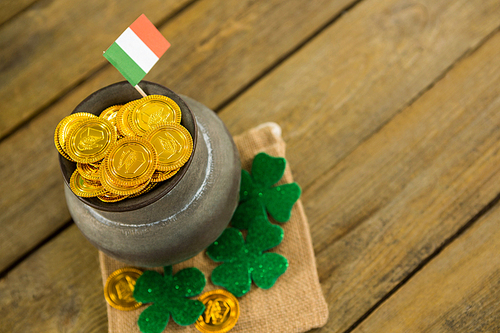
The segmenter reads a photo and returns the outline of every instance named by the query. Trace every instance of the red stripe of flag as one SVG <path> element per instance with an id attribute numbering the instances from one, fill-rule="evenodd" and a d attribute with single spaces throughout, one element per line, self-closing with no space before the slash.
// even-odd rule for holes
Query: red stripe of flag
<path id="1" fill-rule="evenodd" d="M 134 21 L 130 26 L 130 28 L 151 50 L 160 58 L 170 46 L 170 44 L 157 29 L 147 18 L 143 13 L 139 18 Z"/>

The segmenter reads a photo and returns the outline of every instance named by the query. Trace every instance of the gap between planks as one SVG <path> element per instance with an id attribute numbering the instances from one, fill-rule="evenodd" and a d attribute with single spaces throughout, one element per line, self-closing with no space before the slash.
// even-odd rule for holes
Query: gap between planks
<path id="1" fill-rule="evenodd" d="M 484 216 L 494 207 L 500 202 L 500 193 L 484 207 L 466 223 L 458 229 L 458 231 L 447 239 L 428 256 L 422 260 L 420 264 L 403 279 L 392 289 L 376 303 L 352 325 L 343 333 L 349 333 L 353 331 L 377 309 L 381 306 L 400 289 L 412 278 L 443 251 L 446 248 L 462 235 L 470 228 L 481 218 Z"/>
<path id="2" fill-rule="evenodd" d="M 254 85 L 277 68 L 288 59 L 293 55 L 299 51 L 307 44 L 336 22 L 337 20 L 357 5 L 364 0 L 357 0 L 352 3 L 348 5 L 344 8 L 336 15 L 329 21 L 315 31 L 309 36 L 308 36 L 295 47 L 281 57 L 267 68 L 263 70 L 261 74 L 257 75 L 254 79 L 223 101 L 213 110 L 217 113 L 221 111 L 230 104 L 247 91 Z"/>
<path id="3" fill-rule="evenodd" d="M 43 0 L 32 0 L 34 1 L 28 4 L 23 8 L 13 13 L 10 17 L 6 18 L 3 22 L 0 23 L 0 29 L 5 25 L 7 24 L 18 17 L 31 8 L 36 4 Z"/>
<path id="4" fill-rule="evenodd" d="M 3 270 L 0 273 L 0 280 L 1 280 L 20 264 L 26 259 L 36 252 L 41 248 L 54 239 L 72 225 L 73 225 L 73 221 L 70 219 L 53 232 L 53 233 L 41 241 L 30 249 Z"/>

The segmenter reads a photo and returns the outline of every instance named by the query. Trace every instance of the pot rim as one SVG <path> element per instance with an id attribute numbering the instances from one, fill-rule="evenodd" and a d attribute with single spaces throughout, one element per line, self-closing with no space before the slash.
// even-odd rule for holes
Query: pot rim
<path id="1" fill-rule="evenodd" d="M 185 126 L 192 136 L 193 142 L 193 150 L 189 159 L 172 178 L 162 182 L 149 192 L 136 197 L 112 203 L 106 203 L 101 201 L 97 198 L 86 198 L 74 195 L 86 205 L 98 210 L 112 212 L 124 212 L 136 210 L 150 205 L 166 195 L 182 180 L 193 159 L 197 147 L 198 131 L 198 127 L 195 116 L 185 101 L 171 90 L 159 84 L 147 81 L 140 81 L 141 87 L 147 94 L 153 89 L 155 94 L 163 95 L 173 99 L 178 104 L 181 109 L 181 124 L 186 125 L 187 122 L 190 128 Z M 119 88 L 124 90 L 129 94 L 137 93 L 138 98 L 141 97 L 129 83 L 128 81 L 122 81 L 107 86 L 94 92 L 87 97 L 75 107 L 71 114 L 79 112 L 89 112 L 97 115 L 106 108 L 114 104 L 103 106 L 102 109 L 90 110 L 85 109 L 85 105 L 97 98 L 108 90 Z M 69 182 L 71 175 L 76 168 L 76 163 L 69 161 L 59 154 L 59 164 L 66 186 L 70 187 Z M 159 94 L 158 90 L 164 92 Z"/>

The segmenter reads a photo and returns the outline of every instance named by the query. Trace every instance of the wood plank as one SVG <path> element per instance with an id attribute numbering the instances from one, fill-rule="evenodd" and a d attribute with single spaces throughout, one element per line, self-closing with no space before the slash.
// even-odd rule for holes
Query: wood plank
<path id="1" fill-rule="evenodd" d="M 345 1 L 333 2 L 326 0 L 316 1 L 303 8 L 301 0 L 286 1 L 280 0 L 262 2 L 240 1 L 226 7 L 223 0 L 199 1 L 161 29 L 173 45 L 167 56 L 161 59 L 147 78 L 160 83 L 169 82 L 168 86 L 178 92 L 192 96 L 212 107 L 217 106 L 262 73 L 268 67 L 298 45 L 318 28 L 340 11 Z M 12 190 L 0 199 L 0 225 L 4 231 L 0 235 L 0 271 L 70 219 L 62 193 L 62 181 L 52 140 L 53 131 L 57 123 L 65 116 L 82 100 L 92 92 L 111 83 L 122 80 L 117 70 L 108 66 L 67 95 L 41 115 L 1 143 L 0 150 L 0 182 Z M 293 16 L 295 24 L 288 24 Z"/>
<path id="2" fill-rule="evenodd" d="M 4 24 L 5 22 L 21 12 L 34 3 L 40 0 L 4 0 L 0 2 L 0 25 Z"/>
<path id="3" fill-rule="evenodd" d="M 39 251 L 24 261 L 13 271 L 0 281 L 0 310 L 2 314 L 2 332 L 46 332 L 97 333 L 107 332 L 107 321 L 105 301 L 103 295 L 97 250 L 85 239 L 76 226 L 72 225 L 58 237 L 48 243 Z"/>
<path id="4" fill-rule="evenodd" d="M 209 0 L 198 3 L 179 18 L 160 29 L 173 46 L 160 60 L 146 79 L 164 83 L 178 91 L 187 93 L 205 103 L 216 100 L 216 105 L 242 87 L 330 20 L 355 0 L 345 0 L 335 1 L 321 0 L 310 2 L 307 7 L 297 0 L 252 1 L 248 0 L 235 2 L 228 6 L 226 2 Z M 94 0 L 73 2 L 69 10 L 65 0 L 55 0 L 46 6 L 28 11 L 0 30 L 0 45 L 2 49 L 4 66 L 0 67 L 0 73 L 4 79 L 0 83 L 0 98 L 3 102 L 5 111 L 0 114 L 0 138 L 107 63 L 101 54 L 142 11 L 156 24 L 185 4 L 194 0 L 170 1 L 153 0 L 121 2 L 119 6 L 113 3 Z M 121 80 L 115 69 L 109 68 L 103 75 L 113 73 L 115 80 Z"/>
<path id="5" fill-rule="evenodd" d="M 3 105 L 0 115 L 0 138 L 66 91 L 107 62 L 101 53 L 118 37 L 120 33 L 142 13 L 146 14 L 153 23 L 158 23 L 181 8 L 192 0 L 169 0 L 121 1 L 119 5 L 112 2 L 103 2 L 99 0 L 72 1 L 70 6 L 66 0 L 42 0 L 37 4 L 32 6 L 0 28 L 0 48 L 2 52 L 0 71 L 0 99 Z"/>
<path id="6" fill-rule="evenodd" d="M 383 216 L 383 220 L 372 220 L 369 227 L 365 227 L 365 232 L 363 234 L 360 226 L 355 229 L 354 220 L 349 220 L 353 222 L 353 229 L 358 230 L 360 232 L 352 239 L 343 239 L 340 241 L 332 244 L 325 248 L 328 249 L 321 252 L 318 258 L 319 264 L 319 271 L 325 288 L 325 292 L 332 307 L 338 302 L 346 305 L 345 309 L 336 310 L 331 312 L 332 314 L 329 326 L 326 330 L 337 330 L 339 327 L 347 327 L 356 320 L 352 318 L 360 318 L 353 315 L 353 309 L 349 307 L 355 306 L 365 312 L 374 302 L 384 296 L 384 289 L 388 285 L 395 285 L 402 274 L 404 276 L 405 271 L 411 270 L 420 260 L 419 256 L 425 256 L 434 244 L 442 240 L 443 233 L 439 233 L 446 228 L 452 229 L 455 223 L 461 224 L 465 210 L 470 213 L 474 210 L 477 211 L 482 207 L 494 190 L 494 186 L 485 181 L 488 177 L 492 177 L 493 172 L 490 163 L 493 161 L 493 165 L 499 165 L 494 159 L 499 157 L 494 154 L 499 150 L 495 145 L 498 142 L 499 133 L 496 133 L 494 127 L 498 127 L 498 117 L 489 107 L 495 109 L 494 103 L 498 103 L 498 64 L 490 63 L 499 56 L 493 50 L 499 49 L 497 36 L 493 46 L 487 44 L 471 57 L 473 60 L 465 61 L 459 67 L 452 70 L 448 77 L 442 80 L 453 87 L 456 83 L 457 91 L 450 91 L 459 97 L 457 104 L 454 101 L 445 101 L 452 105 L 447 107 L 456 106 L 463 102 L 467 110 L 459 109 L 458 115 L 450 114 L 450 110 L 441 114 L 441 108 L 446 108 L 446 105 L 427 105 L 436 102 L 436 99 L 430 98 L 431 101 L 419 108 L 419 114 L 423 112 L 422 109 L 427 110 L 428 107 L 430 110 L 422 120 L 424 120 L 423 127 L 428 126 L 425 131 L 420 127 L 413 133 L 409 124 L 415 124 L 415 119 L 408 119 L 405 122 L 407 137 L 403 137 L 407 141 L 422 139 L 426 145 L 424 148 L 420 148 L 419 152 L 423 149 L 431 149 L 430 155 L 423 155 L 426 158 L 420 161 L 418 155 L 411 160 L 409 158 L 397 164 L 398 159 L 391 160 L 398 151 L 388 149 L 391 148 L 383 145 L 389 145 L 388 141 L 394 130 L 393 125 L 389 132 L 382 130 L 371 139 L 367 141 L 353 153 L 354 158 L 350 157 L 345 160 L 350 162 L 339 169 L 334 168 L 333 171 L 327 175 L 323 188 L 323 183 L 319 186 L 318 182 L 314 183 L 314 177 L 320 175 L 310 171 L 324 167 L 321 162 L 320 154 L 324 153 L 324 151 L 319 152 L 311 144 L 302 157 L 312 163 L 305 167 L 297 168 L 292 160 L 291 163 L 294 174 L 305 179 L 305 175 L 310 175 L 304 198 L 307 204 L 318 205 L 317 199 L 324 204 L 318 207 L 318 214 L 309 209 L 308 213 L 314 217 L 310 219 L 314 233 L 314 242 L 325 246 L 323 243 L 331 240 L 323 239 L 320 233 L 317 231 L 323 228 L 323 233 L 330 235 L 333 233 L 329 224 L 335 224 L 338 226 L 342 222 L 348 221 L 349 216 L 346 214 L 350 212 L 352 214 L 363 211 L 363 204 L 369 207 L 371 201 L 377 201 L 380 194 L 385 192 L 371 191 L 370 187 L 362 189 L 372 196 L 364 196 L 357 205 L 354 203 L 344 209 L 333 199 L 339 198 L 345 201 L 355 201 L 354 196 L 359 193 L 351 194 L 348 190 L 352 188 L 353 191 L 358 189 L 354 187 L 359 186 L 358 178 L 369 179 L 379 175 L 377 171 L 382 167 L 387 168 L 391 172 L 393 177 L 388 180 L 384 178 L 378 189 L 386 190 L 389 193 L 384 198 L 386 204 L 391 200 L 388 195 L 396 196 L 410 184 L 412 180 L 418 176 L 419 181 L 426 180 L 422 186 L 427 186 L 430 181 L 434 187 L 437 184 L 440 188 L 433 188 L 436 193 L 438 190 L 447 189 L 446 197 L 451 199 L 448 201 L 438 198 L 434 205 L 448 204 L 448 206 L 444 205 L 441 218 L 435 221 L 426 221 L 432 218 L 427 216 L 424 222 L 429 223 L 436 223 L 440 221 L 448 226 L 438 226 L 436 230 L 422 237 L 424 226 L 419 226 L 418 223 L 412 220 L 411 229 L 404 229 L 411 234 L 414 229 L 420 232 L 417 236 L 425 240 L 418 244 L 422 246 L 421 253 L 412 253 L 412 256 L 408 255 L 407 261 L 402 259 L 398 262 L 397 261 L 387 260 L 386 264 L 391 265 L 392 270 L 385 277 L 386 285 L 379 288 L 371 288 L 349 294 L 349 292 L 343 292 L 343 286 L 347 291 L 355 289 L 357 285 L 350 282 L 351 279 L 357 275 L 348 275 L 349 272 L 359 274 L 366 271 L 364 278 L 368 273 L 373 274 L 375 277 L 378 269 L 383 266 L 370 266 L 368 260 L 356 267 L 357 261 L 363 259 L 363 256 L 370 256 L 369 250 L 363 249 L 376 240 L 381 247 L 385 240 L 387 246 L 392 245 L 394 250 L 395 245 L 406 246 L 397 240 L 401 238 L 389 233 L 384 240 L 383 236 L 377 237 L 377 232 L 396 232 L 392 229 L 401 230 L 401 225 L 397 225 L 398 217 L 403 214 L 400 210 L 405 207 L 399 206 L 399 210 L 394 210 L 395 216 Z M 457 21 L 453 21 L 456 26 L 461 24 L 475 26 L 476 32 L 480 30 L 477 26 L 484 24 L 491 25 L 496 22 L 494 19 L 496 7 L 481 7 L 482 4 L 485 6 L 491 5 L 491 3 L 477 2 L 468 7 L 468 3 L 462 2 L 453 7 Z M 294 57 L 270 75 L 282 75 L 281 85 L 273 86 L 271 83 L 277 82 L 265 78 L 262 82 L 266 82 L 266 88 L 275 88 L 279 98 L 282 90 L 292 90 L 292 84 L 282 78 L 300 78 L 300 76 L 295 76 L 297 72 L 304 74 L 302 71 L 302 66 L 318 65 L 317 62 L 311 61 L 310 57 L 304 57 L 301 66 L 295 66 Z M 349 172 L 349 167 L 356 167 L 357 164 L 364 164 L 366 156 L 371 159 L 373 165 L 373 161 L 378 161 L 380 164 L 377 169 L 368 168 L 365 173 L 357 173 L 341 176 L 347 179 L 343 184 L 335 177 L 340 171 Z M 437 171 L 431 168 L 437 159 L 447 155 L 444 148 L 439 149 L 442 146 L 448 144 L 455 135 L 461 134 L 459 142 L 451 149 L 454 154 L 448 164 L 436 164 L 439 167 Z M 439 62 L 439 53 L 426 53 L 422 60 L 416 56 L 425 52 L 420 51 L 416 54 L 414 53 L 403 52 L 399 62 L 406 63 L 408 60 L 417 57 L 418 60 L 413 60 L 418 63 L 420 61 L 427 61 L 427 67 L 431 67 L 434 60 Z M 302 90 L 314 90 L 324 84 L 319 80 L 313 80 L 312 76 L 303 81 L 296 81 L 296 90 L 293 90 L 297 95 L 300 87 Z M 289 133 L 290 128 L 297 128 L 300 136 L 300 126 L 297 123 L 305 124 L 304 118 L 300 116 L 304 114 L 297 114 L 283 113 L 296 120 L 293 122 L 284 122 L 285 133 Z M 324 57 L 332 60 L 331 54 L 317 46 L 320 44 L 326 47 L 324 36 L 332 37 L 328 34 L 328 31 L 321 35 L 310 44 L 314 51 L 322 52 Z M 392 80 L 398 80 L 399 85 L 405 85 L 407 89 L 411 89 L 416 82 L 410 80 L 412 84 L 406 85 L 406 78 L 403 71 L 402 74 L 386 78 L 388 89 L 393 89 Z M 428 127 L 432 125 L 432 121 L 437 120 L 431 116 L 444 118 L 438 118 L 439 121 L 444 123 L 444 130 L 447 134 L 435 138 L 436 132 L 441 132 L 435 129 L 431 132 L 427 132 Z M 464 43 L 464 51 L 469 47 L 475 47 L 482 37 L 473 33 L 472 35 L 467 34 L 470 39 L 465 38 L 466 36 L 456 36 L 457 39 L 466 40 L 467 43 Z M 376 9 L 386 12 L 388 10 L 381 5 L 373 6 L 374 1 L 363 2 L 361 6 L 369 6 L 365 4 L 371 4 L 372 16 L 380 16 Z M 397 102 L 399 99 L 389 91 L 382 90 L 386 86 L 379 86 L 372 94 L 381 94 L 385 98 L 395 97 Z M 383 160 L 381 156 L 379 160 L 377 155 L 361 147 L 386 147 L 382 150 L 376 150 L 379 155 L 385 152 L 385 158 L 389 155 L 388 159 Z M 254 101 L 260 98 L 262 92 L 261 83 L 252 88 L 246 95 L 255 93 Z M 424 202 L 425 205 L 412 207 L 411 213 L 414 214 L 414 219 L 417 219 L 419 213 L 429 206 L 428 202 Z M 451 20 L 455 19 L 448 11 L 448 15 L 433 18 L 441 24 L 448 26 L 448 23 L 443 23 L 444 18 Z M 292 155 L 296 153 L 293 151 L 301 149 L 300 142 L 290 143 L 288 150 Z M 315 127 L 308 128 L 319 133 L 326 125 L 318 120 Z M 351 14 L 348 13 L 344 18 L 332 27 L 333 29 L 351 15 L 355 15 L 360 8 L 356 7 Z M 481 114 L 482 116 L 473 125 L 468 123 L 472 115 Z M 380 35 L 376 39 L 384 41 L 390 37 L 382 33 L 388 29 L 380 29 Z M 469 161 L 470 165 L 457 164 L 457 169 L 453 169 L 455 166 L 453 163 L 456 159 L 459 162 L 463 159 Z M 321 147 L 328 147 L 335 144 L 335 141 L 321 141 Z M 468 144 L 465 151 L 459 154 L 456 145 Z M 297 54 L 297 56 L 309 55 L 308 52 L 309 46 L 307 46 Z M 407 2 L 389 2 L 389 9 L 399 4 L 402 6 Z M 232 130 L 237 132 L 239 125 L 241 130 L 244 126 L 236 121 Z M 442 36 L 443 40 L 439 39 L 439 43 L 451 42 L 452 38 Z M 323 113 L 335 108 L 335 104 L 326 105 Z M 476 10 L 487 16 L 481 18 L 474 17 Z M 466 8 L 471 8 L 471 13 L 458 15 Z M 433 81 L 425 82 L 424 80 L 420 82 L 422 89 Z M 414 106 L 403 112 L 402 114 L 414 112 Z M 455 30 L 446 30 L 447 34 L 453 33 L 453 31 L 460 31 L 459 27 L 455 27 Z M 425 194 L 436 194 L 422 190 L 418 194 L 425 196 Z M 248 109 L 242 109 L 243 111 L 239 114 L 243 119 Z M 400 178 L 393 181 L 395 169 L 401 174 L 395 174 Z M 22 273 L 29 276 L 30 273 L 27 267 L 23 268 L 24 272 Z M 406 133 L 404 130 L 394 132 L 400 136 Z M 412 199 L 407 192 L 406 200 L 412 203 Z M 357 115 L 362 118 L 371 115 L 368 113 Z M 409 168 L 416 162 L 419 163 L 415 169 Z M 74 246 L 78 246 L 81 243 L 71 240 Z M 348 301 L 358 297 L 358 303 Z M 335 212 L 328 211 L 332 206 L 335 206 Z M 228 117 L 229 111 L 224 111 L 223 116 Z M 379 66 L 384 66 L 383 60 L 379 60 Z M 344 109 L 344 118 L 350 114 Z M 423 131 L 428 134 L 423 136 L 418 136 Z M 431 5 L 438 2 L 428 3 L 426 5 L 433 8 Z M 396 136 L 399 143 L 405 141 Z M 332 214 L 326 218 L 320 214 Z M 233 104 L 228 107 L 229 110 L 239 102 Z M 352 18 L 347 21 L 352 27 Z M 441 72 L 436 69 L 436 78 Z M 332 163 L 338 163 L 338 160 L 332 159 Z M 432 150 L 433 145 L 441 146 Z M 387 212 L 391 211 L 390 205 L 386 209 Z M 364 11 L 361 19 L 366 19 Z M 440 96 L 444 92 L 440 91 L 436 94 Z M 332 92 L 324 89 L 325 94 Z M 353 43 L 359 42 L 359 39 L 353 40 Z M 408 151 L 399 152 L 399 154 L 408 153 Z M 317 95 L 327 100 L 324 95 Z M 451 118 L 450 123 L 447 123 L 447 118 Z M 433 32 L 432 36 L 441 34 Z M 457 70 L 459 74 L 451 75 Z M 385 53 L 382 53 L 381 59 L 384 58 Z M 432 92 L 441 82 L 428 93 Z M 348 38 L 343 41 L 348 44 Z M 476 86 L 476 81 L 482 82 Z M 466 85 L 460 90 L 460 85 Z M 486 130 L 480 125 L 486 125 Z M 485 47 L 487 51 L 481 53 Z M 393 110 L 393 113 L 397 113 L 397 109 Z M 465 130 L 457 134 L 456 131 Z M 341 30 L 343 33 L 349 30 Z M 459 193 L 462 196 L 452 194 Z M 344 272 L 344 275 L 340 275 L 340 272 Z M 315 95 L 310 93 L 309 97 Z M 391 58 L 385 57 L 388 61 Z M 251 125 L 247 124 L 246 129 Z M 372 51 L 376 53 L 376 48 Z M 386 166 L 382 162 L 389 164 Z M 455 197 L 458 201 L 453 201 Z M 57 257 L 52 258 L 57 261 Z M 78 264 L 75 260 L 74 265 Z M 478 54 L 481 55 L 478 60 Z M 394 165 L 391 165 L 391 162 L 394 162 Z M 391 218 L 390 224 L 388 218 Z M 444 2 L 437 4 L 442 5 Z M 441 153 L 438 157 L 436 154 Z M 405 224 L 406 220 L 402 219 Z M 276 104 L 278 109 L 280 106 Z M 397 262 L 399 266 L 395 266 Z M 17 268 L 13 272 L 21 268 Z M 459 157 L 454 156 L 458 154 Z"/>
<path id="7" fill-rule="evenodd" d="M 500 332 L 500 258 L 500 209 L 498 203 L 488 214 L 475 223 L 472 228 L 468 230 L 428 264 L 361 324 L 353 333 L 370 332 L 451 332 Z"/>

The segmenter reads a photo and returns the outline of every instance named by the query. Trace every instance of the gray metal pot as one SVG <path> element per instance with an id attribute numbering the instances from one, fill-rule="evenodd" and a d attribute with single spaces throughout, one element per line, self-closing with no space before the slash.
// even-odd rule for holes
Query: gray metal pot
<path id="1" fill-rule="evenodd" d="M 102 203 L 96 198 L 84 198 L 74 195 L 69 187 L 69 178 L 77 166 L 60 156 L 60 164 L 65 182 L 65 195 L 69 210 L 75 223 L 92 244 L 108 255 L 128 264 L 147 267 L 171 265 L 193 257 L 215 241 L 228 224 L 238 202 L 241 166 L 238 152 L 230 135 L 222 122 L 214 112 L 196 101 L 187 97 L 181 98 L 170 90 L 158 84 L 142 81 L 141 86 L 147 94 L 160 94 L 170 97 L 180 105 L 182 114 L 181 124 L 188 129 L 193 138 L 194 150 L 190 159 L 175 176 L 143 195 L 115 203 Z M 89 112 L 97 114 L 111 105 L 122 104 L 141 97 L 129 83 L 125 81 L 108 86 L 95 92 L 77 106 L 73 112 Z"/>

